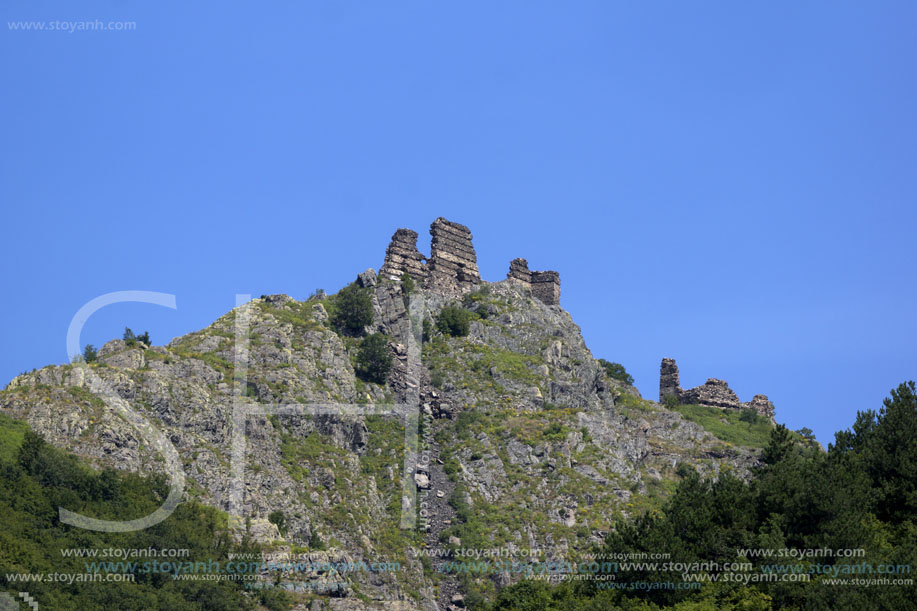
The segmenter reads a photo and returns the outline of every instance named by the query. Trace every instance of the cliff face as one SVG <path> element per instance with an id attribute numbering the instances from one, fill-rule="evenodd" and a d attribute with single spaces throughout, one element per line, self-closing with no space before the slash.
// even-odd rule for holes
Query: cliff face
<path id="1" fill-rule="evenodd" d="M 756 463 L 755 450 L 725 443 L 675 412 L 641 398 L 637 390 L 605 375 L 567 311 L 542 299 L 515 261 L 516 277 L 493 284 L 479 280 L 469 233 L 466 241 L 450 223 L 438 236 L 429 263 L 416 250 L 416 236 L 399 229 L 378 279 L 370 270 L 359 276 L 374 305 L 370 331 L 386 334 L 394 366 L 384 386 L 360 380 L 351 364 L 360 342 L 334 332 L 328 318 L 337 306 L 335 297 L 316 296 L 301 302 L 279 294 L 256 299 L 231 311 L 206 328 L 153 348 L 115 340 L 103 346 L 97 363 L 54 366 L 17 377 L 0 396 L 0 410 L 27 422 L 50 442 L 100 463 L 135 471 L 164 470 L 162 458 L 137 430 L 92 391 L 101 382 L 160 431 L 176 449 L 187 480 L 186 493 L 241 517 L 250 535 L 307 545 L 321 539 L 338 558 L 402 563 L 399 571 L 360 571 L 338 576 L 349 585 L 326 592 L 354 609 L 393 600 L 405 608 L 447 607 L 459 591 L 458 581 L 424 566 L 416 548 L 509 547 L 543 550 L 545 559 L 572 559 L 601 540 L 616 518 L 645 509 L 668 490 L 683 462 L 711 474 L 727 467 L 743 474 Z M 467 336 L 442 335 L 431 323 L 448 303 L 462 305 L 472 318 Z M 232 440 L 245 428 L 244 481 L 234 500 Z M 410 410 L 420 414 L 417 462 L 405 455 Z M 411 529 L 405 527 L 405 475 L 416 498 Z M 470 587 L 485 589 L 508 583 L 509 575 L 474 578 Z M 239 369 L 238 337 L 248 343 L 244 372 Z M 286 517 L 282 533 L 267 519 L 278 510 Z M 400 279 L 404 272 L 421 280 L 410 293 Z M 443 257 L 448 246 L 466 251 L 463 257 Z M 300 580 L 328 580 L 328 576 L 299 575 Z M 233 421 L 241 405 L 250 416 Z"/>

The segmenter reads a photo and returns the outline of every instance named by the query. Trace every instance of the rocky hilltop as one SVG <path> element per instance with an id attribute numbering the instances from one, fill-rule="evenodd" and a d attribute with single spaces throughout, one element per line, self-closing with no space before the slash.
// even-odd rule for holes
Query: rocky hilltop
<path id="1" fill-rule="evenodd" d="M 417 233 L 407 228 L 395 231 L 378 275 L 370 269 L 358 275 L 351 288 L 372 299 L 372 320 L 355 333 L 342 332 L 334 323 L 342 305 L 340 295 L 315 294 L 302 301 L 283 295 L 262 296 L 232 310 L 207 327 L 158 346 L 114 340 L 104 345 L 95 362 L 47 367 L 15 378 L 0 395 L 1 411 L 23 420 L 52 443 L 98 463 L 132 471 L 165 471 L 163 455 L 96 391 L 101 383 L 160 431 L 177 451 L 186 480 L 185 494 L 239 516 L 239 532 L 290 549 L 353 563 L 395 562 L 399 569 L 289 575 L 334 609 L 464 607 L 466 598 L 501 587 L 519 576 L 504 574 L 454 576 L 424 556 L 424 550 L 450 557 L 465 548 L 499 548 L 524 552 L 529 560 L 575 559 L 601 541 L 616 519 L 648 509 L 670 491 L 684 464 L 710 474 L 728 468 L 742 475 L 757 463 L 757 450 L 714 434 L 692 420 L 691 413 L 648 400 L 594 357 L 569 313 L 560 306 L 560 275 L 553 271 L 530 271 L 524 258 L 511 261 L 505 281 L 482 281 L 469 228 L 440 218 L 433 222 L 430 258 L 417 251 Z M 661 390 L 685 403 L 743 409 L 714 379 L 699 389 L 681 391 L 674 363 L 664 364 Z M 364 336 L 383 335 L 393 365 L 383 384 L 363 377 L 357 364 Z M 246 447 L 243 488 L 233 491 L 232 439 L 243 427 Z M 450 333 L 441 323 L 443 308 L 465 315 L 466 332 Z M 417 462 L 405 432 L 411 409 L 419 414 Z M 416 518 L 405 528 L 406 498 L 417 493 Z M 749 407 L 771 416 L 757 396 Z M 233 414 L 241 404 L 251 415 L 234 421 Z"/>

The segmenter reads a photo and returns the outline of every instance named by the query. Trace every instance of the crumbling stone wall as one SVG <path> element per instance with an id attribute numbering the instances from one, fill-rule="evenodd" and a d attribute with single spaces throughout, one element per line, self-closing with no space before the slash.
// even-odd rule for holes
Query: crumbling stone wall
<path id="1" fill-rule="evenodd" d="M 426 279 L 427 271 L 425 263 L 426 258 L 417 250 L 417 232 L 409 229 L 399 228 L 394 234 L 386 251 L 385 260 L 379 272 L 380 276 L 394 280 L 399 280 L 403 274 L 407 273 L 417 280 Z"/>
<path id="2" fill-rule="evenodd" d="M 431 253 L 427 267 L 428 271 L 426 286 L 445 295 L 460 296 L 475 289 L 481 282 L 476 262 L 476 256 L 472 242 L 472 235 L 468 227 L 439 217 L 432 223 L 430 231 L 432 236 Z"/>
<path id="3" fill-rule="evenodd" d="M 560 280 L 559 273 L 555 271 L 529 271 L 527 259 L 517 258 L 511 261 L 509 271 L 507 275 L 508 280 L 519 283 L 532 289 L 533 296 L 548 305 L 558 305 L 560 300 Z"/>
<path id="4" fill-rule="evenodd" d="M 529 287 L 531 286 L 532 274 L 529 269 L 527 260 L 522 258 L 516 258 L 511 261 L 507 278 L 511 280 L 520 282 Z"/>
<path id="5" fill-rule="evenodd" d="M 659 402 L 664 403 L 667 396 L 673 396 L 677 399 L 681 396 L 682 390 L 680 386 L 678 367 L 674 359 L 668 358 L 663 358 L 660 371 L 660 381 Z"/>
<path id="6" fill-rule="evenodd" d="M 668 396 L 674 396 L 680 404 L 691 404 L 704 405 L 728 409 L 753 409 L 757 413 L 774 421 L 774 407 L 765 394 L 759 394 L 754 396 L 751 402 L 741 402 L 735 392 L 729 387 L 727 382 L 719 379 L 709 378 L 703 385 L 683 391 L 680 385 L 678 368 L 674 359 L 664 358 L 661 363 L 660 372 L 660 387 L 659 400 L 662 404 Z"/>
<path id="7" fill-rule="evenodd" d="M 452 298 L 457 298 L 476 289 L 481 283 L 471 232 L 468 227 L 439 217 L 431 225 L 431 256 L 427 258 L 417 250 L 418 233 L 410 229 L 399 228 L 394 234 L 386 251 L 384 263 L 379 271 L 379 278 L 397 281 L 406 273 L 422 283 L 425 288 Z M 560 277 L 557 271 L 530 271 L 526 259 L 516 258 L 510 264 L 508 279 L 522 284 L 532 290 L 532 295 L 547 305 L 558 305 L 560 301 Z"/>
<path id="8" fill-rule="evenodd" d="M 680 398 L 680 403 L 704 405 L 726 408 L 738 409 L 742 407 L 737 395 L 728 385 L 725 381 L 713 378 L 709 378 L 704 385 L 693 388 L 682 392 Z"/>
<path id="9" fill-rule="evenodd" d="M 558 305 L 560 301 L 560 280 L 559 273 L 555 271 L 532 271 L 532 288 L 533 296 L 548 305 Z"/>

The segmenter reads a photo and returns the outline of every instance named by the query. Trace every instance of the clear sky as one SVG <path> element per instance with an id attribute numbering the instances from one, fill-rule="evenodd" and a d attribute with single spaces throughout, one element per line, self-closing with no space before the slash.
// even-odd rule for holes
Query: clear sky
<path id="1" fill-rule="evenodd" d="M 146 305 L 111 305 L 89 321 L 82 340 L 98 346 L 129 327 L 149 330 L 156 344 L 204 326 L 233 306 L 235 293 L 286 293 L 302 299 L 318 286 L 334 292 L 366 267 L 378 268 L 396 227 L 415 228 L 427 253 L 431 220 L 443 216 L 471 227 L 484 279 L 503 280 L 512 257 L 526 257 L 534 269 L 557 269 L 563 278 L 562 304 L 574 315 L 595 355 L 625 364 L 646 397 L 657 398 L 660 358 L 676 357 L 685 388 L 714 377 L 726 379 L 744 401 L 766 392 L 790 428 L 811 427 L 824 444 L 853 422 L 857 409 L 878 408 L 892 386 L 917 376 L 914 262 L 917 178 L 917 4 L 911 2 L 444 2 L 197 2 L 5 0 L 0 7 L 0 188 L 4 297 L 0 306 L 0 384 L 31 368 L 66 361 L 65 333 L 72 316 L 88 300 L 111 291 L 138 289 L 176 294 L 177 311 Z M 49 30 L 51 21 L 97 21 L 110 30 Z M 44 30 L 28 29 L 16 22 L 47 22 Z"/>

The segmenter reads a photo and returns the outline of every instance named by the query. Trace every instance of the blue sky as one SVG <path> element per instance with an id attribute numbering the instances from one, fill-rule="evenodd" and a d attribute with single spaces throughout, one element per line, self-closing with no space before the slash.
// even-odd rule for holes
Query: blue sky
<path id="1" fill-rule="evenodd" d="M 624 363 L 645 395 L 656 399 L 660 358 L 676 357 L 686 388 L 712 377 L 727 379 L 743 400 L 766 392 L 790 428 L 811 427 L 824 444 L 860 410 L 878 407 L 892 386 L 917 376 L 914 263 L 917 179 L 917 6 L 909 2 L 322 2 L 232 3 L 4 1 L 0 37 L 0 200 L 3 206 L 1 254 L 7 295 L 0 306 L 0 384 L 31 368 L 66 361 L 65 332 L 72 316 L 88 300 L 111 291 L 136 289 L 174 293 L 177 311 L 141 304 L 108 306 L 89 321 L 82 340 L 99 345 L 130 327 L 149 330 L 156 344 L 204 326 L 233 306 L 235 293 L 287 293 L 302 299 L 317 287 L 335 291 L 366 267 L 378 267 L 395 228 L 414 227 L 428 252 L 430 222 L 439 215 L 471 226 L 484 279 L 501 280 L 514 256 L 528 257 L 532 268 L 561 271 L 564 306 L 574 315 L 595 355 Z M 24 30 L 13 22 L 135 22 L 133 29 L 102 31 Z"/>

